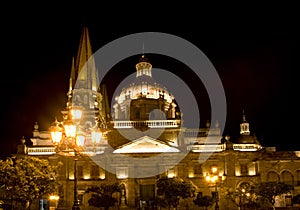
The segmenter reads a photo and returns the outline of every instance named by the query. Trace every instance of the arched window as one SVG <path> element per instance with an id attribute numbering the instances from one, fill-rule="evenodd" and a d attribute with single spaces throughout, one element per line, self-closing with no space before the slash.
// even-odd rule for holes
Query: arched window
<path id="1" fill-rule="evenodd" d="M 76 103 L 74 104 L 79 104 L 81 101 L 81 99 L 79 95 L 76 95 L 75 98 L 74 102 Z"/>
<path id="2" fill-rule="evenodd" d="M 300 170 L 297 170 L 295 174 L 295 184 L 296 186 L 300 186 Z"/>
<path id="3" fill-rule="evenodd" d="M 87 104 L 88 103 L 88 99 L 87 95 L 84 95 L 84 104 Z"/>
<path id="4" fill-rule="evenodd" d="M 288 184 L 293 185 L 293 176 L 291 172 L 285 170 L 285 171 L 282 172 L 280 176 L 280 181 L 285 183 Z"/>

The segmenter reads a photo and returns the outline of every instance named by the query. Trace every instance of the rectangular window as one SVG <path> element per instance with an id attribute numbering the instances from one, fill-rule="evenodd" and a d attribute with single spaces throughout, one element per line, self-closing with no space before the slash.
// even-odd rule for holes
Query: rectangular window
<path id="1" fill-rule="evenodd" d="M 78 178 L 81 179 L 83 178 L 83 166 L 77 166 L 77 170 Z"/>
<path id="2" fill-rule="evenodd" d="M 126 167 L 120 167 L 116 168 L 116 176 L 119 180 L 120 179 L 128 178 L 128 168 Z"/>
<path id="3" fill-rule="evenodd" d="M 168 178 L 174 178 L 175 176 L 175 170 L 173 167 L 172 169 L 168 169 L 167 174 Z"/>
<path id="4" fill-rule="evenodd" d="M 292 206 L 292 196 L 288 195 L 289 196 L 285 196 L 285 200 L 286 206 Z"/>
<path id="5" fill-rule="evenodd" d="M 191 178 L 195 177 L 194 168 L 195 167 L 189 167 L 188 170 L 188 177 Z"/>
<path id="6" fill-rule="evenodd" d="M 194 173 L 197 175 L 201 175 L 202 173 L 202 168 L 200 164 L 196 164 L 194 168 Z"/>
<path id="7" fill-rule="evenodd" d="M 100 174 L 99 166 L 97 165 L 92 165 L 91 168 L 91 177 L 94 178 L 99 178 Z"/>
<path id="8" fill-rule="evenodd" d="M 240 163 L 241 169 L 241 175 L 243 176 L 247 176 L 248 174 L 248 169 L 247 164 L 243 164 L 245 163 L 241 164 Z"/>

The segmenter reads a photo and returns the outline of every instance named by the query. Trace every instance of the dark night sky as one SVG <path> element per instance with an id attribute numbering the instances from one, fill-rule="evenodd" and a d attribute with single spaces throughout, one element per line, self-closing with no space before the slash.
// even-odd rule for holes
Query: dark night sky
<path id="1" fill-rule="evenodd" d="M 298 141 L 297 116 L 299 116 L 299 104 L 296 89 L 296 72 L 299 68 L 296 53 L 299 47 L 299 40 L 287 39 L 271 39 L 267 38 L 255 39 L 234 36 L 239 39 L 229 39 L 217 37 L 211 38 L 204 36 L 199 32 L 182 32 L 167 30 L 156 30 L 178 36 L 187 40 L 198 47 L 210 60 L 219 74 L 225 90 L 227 105 L 227 116 L 224 134 L 234 136 L 238 135 L 243 108 L 250 123 L 250 129 L 259 139 L 264 146 L 274 146 L 282 150 L 300 150 L 300 145 Z M 1 88 L 2 92 L 1 141 L 2 146 L 0 151 L 1 157 L 16 151 L 16 146 L 23 135 L 28 139 L 32 136 L 33 125 L 36 121 L 40 124 L 41 130 L 46 129 L 65 106 L 72 57 L 76 54 L 83 22 L 81 16 L 61 19 L 51 19 L 43 20 L 41 24 L 28 17 L 11 23 L 7 29 L 2 49 L 5 53 L 6 65 L 3 66 Z M 89 28 L 94 51 L 111 41 L 126 35 L 139 32 L 145 32 L 150 30 L 139 30 L 124 32 L 115 32 L 103 28 L 98 20 L 86 18 L 86 24 Z M 181 75 L 193 90 L 196 95 L 205 97 L 198 82 L 192 77 Z M 134 66 L 124 66 L 113 69 L 111 74 L 117 72 L 122 76 L 136 71 Z M 168 61 L 164 64 L 158 63 L 164 59 L 159 60 L 153 60 L 153 66 L 160 66 L 176 71 L 176 65 L 167 67 Z M 136 64 L 131 61 L 123 64 Z M 111 80 L 107 77 L 108 87 Z M 114 89 L 112 83 L 110 89 Z"/>

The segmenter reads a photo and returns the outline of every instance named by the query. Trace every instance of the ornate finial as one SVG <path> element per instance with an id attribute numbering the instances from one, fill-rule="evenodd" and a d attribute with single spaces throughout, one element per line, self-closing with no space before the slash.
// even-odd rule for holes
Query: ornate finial
<path id="1" fill-rule="evenodd" d="M 143 53 L 141 57 L 139 60 L 139 62 L 148 62 L 148 60 Z"/>
<path id="2" fill-rule="evenodd" d="M 27 153 L 26 144 L 25 145 L 26 141 L 24 136 L 23 135 L 20 141 L 22 143 L 18 145 L 17 148 L 17 154 L 22 154 L 23 155 Z"/>
<path id="3" fill-rule="evenodd" d="M 217 119 L 215 123 L 215 128 L 219 128 L 219 123 Z"/>
<path id="4" fill-rule="evenodd" d="M 36 132 L 38 130 L 39 126 L 37 122 L 35 122 L 34 129 Z"/>
<path id="5" fill-rule="evenodd" d="M 208 119 L 206 122 L 206 127 L 209 128 L 210 126 L 210 121 Z"/>
<path id="6" fill-rule="evenodd" d="M 22 145 L 24 145 L 26 141 L 24 136 L 23 135 L 20 141 Z"/>

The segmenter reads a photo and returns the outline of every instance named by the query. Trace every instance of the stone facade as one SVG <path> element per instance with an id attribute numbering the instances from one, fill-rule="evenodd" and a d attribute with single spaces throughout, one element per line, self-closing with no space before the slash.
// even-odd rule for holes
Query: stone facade
<path id="1" fill-rule="evenodd" d="M 213 195 L 218 190 L 220 209 L 232 209 L 237 208 L 225 197 L 226 189 L 236 189 L 243 183 L 257 183 L 265 181 L 280 181 L 294 185 L 296 189 L 289 195 L 278 196 L 276 206 L 290 206 L 290 198 L 300 193 L 300 156 L 298 151 L 279 152 L 274 148 L 263 148 L 256 137 L 250 133 L 249 125 L 243 112 L 240 127 L 240 136 L 236 139 L 231 139 L 227 136 L 223 137 L 218 122 L 207 123 L 205 128 L 186 128 L 181 121 L 182 114 L 172 95 L 167 89 L 161 86 L 152 79 L 152 65 L 143 54 L 136 66 L 136 80 L 130 85 L 124 88 L 116 99 L 113 112 L 105 111 L 107 101 L 97 86 L 97 79 L 93 61 L 89 60 L 90 68 L 83 68 L 85 62 L 84 58 L 90 58 L 92 52 L 87 30 L 85 27 L 79 49 L 87 49 L 83 51 L 79 51 L 76 62 L 72 68 L 66 110 L 62 110 L 63 119 L 68 121 L 68 114 L 74 107 L 84 106 L 83 119 L 77 124 L 85 132 L 86 142 L 81 154 L 77 157 L 78 191 L 81 209 L 92 209 L 88 205 L 89 195 L 84 193 L 88 187 L 105 183 L 118 183 L 124 187 L 122 192 L 115 195 L 119 199 L 118 207 L 130 209 L 144 209 L 152 203 L 156 195 L 156 180 L 165 175 L 171 178 L 176 177 L 191 181 L 202 195 Z M 47 157 L 54 163 L 62 161 L 64 166 L 60 174 L 60 178 L 63 186 L 58 193 L 60 198 L 57 203 L 48 200 L 49 207 L 57 206 L 61 209 L 70 209 L 73 204 L 74 196 L 74 156 L 65 156 L 58 154 L 55 146 L 51 140 L 49 131 L 39 131 L 39 126 L 35 123 L 32 140 L 33 145 L 27 147 L 19 146 L 18 153 L 28 155 Z M 92 142 L 90 131 L 98 122 L 105 133 L 100 142 Z M 212 168 L 218 168 L 218 181 L 214 184 L 207 182 L 205 178 L 211 172 Z M 190 199 L 180 201 L 180 208 L 199 209 Z M 80 87 L 76 90 L 76 78 Z M 90 56 L 83 56 L 84 52 Z M 82 67 L 84 72 L 79 72 Z M 77 79 L 75 75 L 81 75 Z M 92 69 L 89 73 L 87 69 Z"/>

